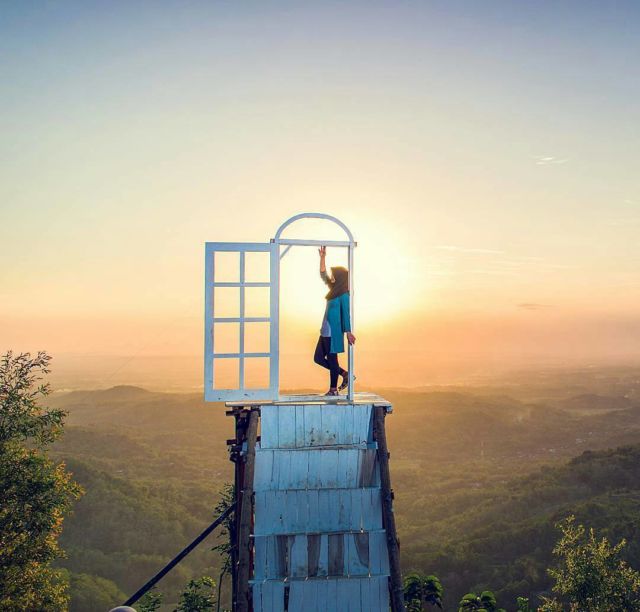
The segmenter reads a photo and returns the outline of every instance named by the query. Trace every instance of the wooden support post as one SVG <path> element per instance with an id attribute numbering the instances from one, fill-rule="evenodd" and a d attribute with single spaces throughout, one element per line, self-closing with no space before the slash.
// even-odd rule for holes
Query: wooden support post
<path id="1" fill-rule="evenodd" d="M 389 464 L 389 455 L 386 437 L 385 426 L 386 409 L 382 406 L 374 406 L 374 432 L 378 447 L 378 455 L 380 470 L 383 522 L 386 533 L 390 570 L 390 596 L 392 612 L 405 612 L 402 578 L 399 559 L 399 544 L 397 536 L 393 506 L 393 494 L 391 487 Z"/>
<path id="2" fill-rule="evenodd" d="M 249 415 L 249 421 L 246 433 L 247 450 L 244 468 L 238 528 L 238 557 L 236 606 L 237 612 L 249 612 L 250 608 L 249 579 L 251 568 L 251 529 L 253 513 L 253 487 L 255 463 L 255 451 L 259 414 L 258 409 L 252 409 Z"/>
<path id="3" fill-rule="evenodd" d="M 235 418 L 235 439 L 227 442 L 230 444 L 230 459 L 234 464 L 234 487 L 235 505 L 237 510 L 234 515 L 230 531 L 231 551 L 231 570 L 232 587 L 231 591 L 232 607 L 232 611 L 236 612 L 237 608 L 237 592 L 238 542 L 238 530 L 240 501 L 242 493 L 243 478 L 244 472 L 244 463 L 241 451 L 246 437 L 248 411 L 241 408 L 236 408 L 226 414 Z"/>

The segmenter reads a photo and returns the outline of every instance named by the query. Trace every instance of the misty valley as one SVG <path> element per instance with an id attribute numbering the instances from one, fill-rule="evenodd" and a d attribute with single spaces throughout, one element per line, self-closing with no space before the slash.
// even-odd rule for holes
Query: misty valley
<path id="1" fill-rule="evenodd" d="M 570 514 L 613 541 L 628 540 L 624 555 L 633 567 L 640 567 L 640 368 L 608 368 L 520 373 L 483 385 L 411 389 L 376 389 L 395 406 L 387 425 L 403 573 L 414 570 L 439 576 L 444 588 L 444 610 L 456 610 L 461 597 L 469 591 L 493 590 L 501 607 L 514 610 L 516 597 L 525 596 L 537 607 L 539 594 L 549 594 L 552 582 L 546 570 L 555 563 L 551 552 L 559 534 L 553 525 Z M 127 385 L 102 390 L 56 393 L 49 398 L 49 405 L 69 411 L 64 436 L 54 446 L 54 458 L 64 461 L 85 492 L 66 521 L 61 542 L 68 556 L 57 563 L 71 573 L 71 610 L 101 609 L 122 602 L 212 521 L 221 490 L 234 477 L 225 441 L 233 435 L 233 425 L 222 404 L 205 404 L 199 394 L 158 393 Z M 224 538 L 214 534 L 158 585 L 170 604 L 189 579 L 207 574 L 218 580 L 221 562 L 217 552 L 210 550 Z M 222 583 L 222 602 L 228 605 L 230 586 L 228 576 Z"/>

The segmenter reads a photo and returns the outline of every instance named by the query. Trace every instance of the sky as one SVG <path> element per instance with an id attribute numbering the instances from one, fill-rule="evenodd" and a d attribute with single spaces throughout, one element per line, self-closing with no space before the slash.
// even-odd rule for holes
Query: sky
<path id="1" fill-rule="evenodd" d="M 636 2 L 546 1 L 526 2 L 12 2 L 0 0 L 0 350 L 48 350 L 60 364 L 100 358 L 136 360 L 173 356 L 200 362 L 203 342 L 204 248 L 205 241 L 269 241 L 282 221 L 299 212 L 325 212 L 343 219 L 357 238 L 354 299 L 360 380 L 396 384 L 426 384 L 447 375 L 459 378 L 485 369 L 579 363 L 640 362 L 640 60 L 640 5 Z M 283 262 L 283 385 L 325 380 L 310 361 L 324 306 L 324 287 L 317 276 L 317 254 L 311 249 L 293 249 Z M 292 227 L 290 237 L 334 237 L 329 226 Z M 118 383 L 119 365 L 106 378 Z M 341 256 L 329 251 L 329 265 Z"/>

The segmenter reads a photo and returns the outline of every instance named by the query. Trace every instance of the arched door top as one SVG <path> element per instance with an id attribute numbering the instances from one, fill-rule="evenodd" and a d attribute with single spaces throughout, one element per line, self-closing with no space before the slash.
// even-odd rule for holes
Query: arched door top
<path id="1" fill-rule="evenodd" d="M 355 242 L 352 234 L 348 227 L 341 221 L 337 218 L 331 215 L 322 213 L 300 213 L 290 218 L 279 227 L 274 238 L 274 242 L 279 242 L 282 233 L 288 226 L 297 221 L 304 218 L 311 218 L 328 220 L 336 224 L 343 229 L 348 238 L 349 242 L 353 243 Z"/>

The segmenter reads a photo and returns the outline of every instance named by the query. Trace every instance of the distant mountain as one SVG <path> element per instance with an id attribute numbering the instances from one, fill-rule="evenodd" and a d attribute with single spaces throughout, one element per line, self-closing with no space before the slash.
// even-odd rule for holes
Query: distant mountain
<path id="1" fill-rule="evenodd" d="M 453 609 L 460 596 L 469 590 L 494 589 L 502 605 L 510 609 L 519 595 L 526 595 L 537 605 L 536 597 L 550 588 L 552 584 L 545 570 L 556 562 L 550 552 L 559 536 L 554 524 L 570 514 L 575 514 L 580 522 L 594 527 L 615 542 L 625 537 L 629 542 L 625 555 L 632 566 L 640 569 L 640 444 L 604 451 L 587 451 L 563 465 L 543 468 L 525 477 L 461 492 L 456 496 L 441 500 L 426 513 L 436 519 L 402 516 L 401 525 L 412 524 L 403 535 L 403 565 L 438 574 L 447 589 L 447 609 Z M 437 514 L 441 504 L 450 511 Z M 398 512 L 404 515 L 400 506 Z"/>
<path id="2" fill-rule="evenodd" d="M 558 402 L 558 406 L 567 410 L 592 411 L 601 411 L 622 410 L 630 408 L 636 405 L 640 405 L 640 402 L 623 396 L 606 396 L 595 394 L 581 394 L 583 395 L 574 396 L 565 400 Z"/>

